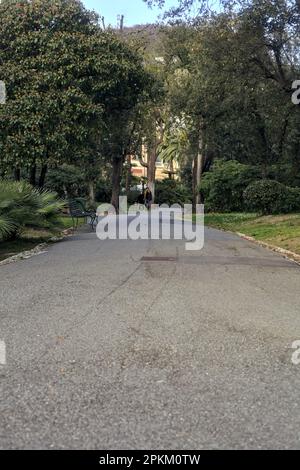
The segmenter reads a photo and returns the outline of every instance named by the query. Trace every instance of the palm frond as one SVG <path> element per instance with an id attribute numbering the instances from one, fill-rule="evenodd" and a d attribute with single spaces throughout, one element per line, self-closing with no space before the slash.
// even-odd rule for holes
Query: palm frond
<path id="1" fill-rule="evenodd" d="M 45 226 L 50 227 L 56 225 L 59 213 L 63 208 L 65 203 L 57 198 L 56 194 L 49 191 L 41 191 L 34 188 L 26 182 L 14 182 L 1 180 L 0 183 L 0 217 L 1 221 L 0 230 L 0 239 L 5 239 L 9 238 L 10 234 L 14 235 L 20 228 L 27 226 L 33 226 L 40 227 Z"/>
<path id="2" fill-rule="evenodd" d="M 13 221 L 8 218 L 4 217 L 5 216 L 0 216 L 0 240 L 4 240 L 14 233 L 15 233 L 18 227 L 17 226 Z"/>

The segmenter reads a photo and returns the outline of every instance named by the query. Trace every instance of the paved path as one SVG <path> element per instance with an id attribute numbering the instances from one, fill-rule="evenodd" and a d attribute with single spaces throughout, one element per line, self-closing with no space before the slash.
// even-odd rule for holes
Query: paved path
<path id="1" fill-rule="evenodd" d="M 49 248 L 47 253 L 18 263 L 0 267 L 0 338 L 6 342 L 8 365 L 0 368 L 1 406 L 1 448 L 57 448 L 112 449 L 155 448 L 190 449 L 213 448 L 300 448 L 300 368 L 291 363 L 291 342 L 300 339 L 300 267 L 279 256 L 231 235 L 207 229 L 205 249 L 199 253 L 185 252 L 183 243 L 176 241 L 135 242 L 121 241 L 100 242 L 93 234 L 81 233 Z M 142 256 L 177 257 L 177 262 L 141 261 Z"/>

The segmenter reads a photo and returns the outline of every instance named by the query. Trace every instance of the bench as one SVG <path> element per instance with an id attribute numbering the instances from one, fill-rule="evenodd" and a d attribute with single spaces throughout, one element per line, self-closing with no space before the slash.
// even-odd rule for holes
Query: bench
<path id="1" fill-rule="evenodd" d="M 73 222 L 73 228 L 75 231 L 78 227 L 79 219 L 84 219 L 89 220 L 89 223 L 92 228 L 92 230 L 94 230 L 94 226 L 96 221 L 97 221 L 97 216 L 95 211 L 90 210 L 86 210 L 86 209 L 83 203 L 77 200 L 73 200 L 69 201 L 69 212 Z"/>

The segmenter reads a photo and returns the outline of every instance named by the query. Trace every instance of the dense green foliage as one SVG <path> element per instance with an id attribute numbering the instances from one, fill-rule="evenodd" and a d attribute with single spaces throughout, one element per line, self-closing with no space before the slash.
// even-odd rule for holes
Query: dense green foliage
<path id="1" fill-rule="evenodd" d="M 244 193 L 244 198 L 245 206 L 251 211 L 258 212 L 266 215 L 271 214 L 275 214 L 295 212 L 300 210 L 300 189 L 296 188 L 291 188 L 272 180 L 263 180 L 254 182 L 248 186 Z"/>
<path id="2" fill-rule="evenodd" d="M 34 188 L 26 182 L 14 182 L 0 181 L 0 241 L 15 238 L 25 226 L 49 228 L 55 226 L 58 222 L 59 213 L 65 204 L 57 198 L 56 194 L 46 191 L 40 191 Z"/>
<path id="3" fill-rule="evenodd" d="M 259 175 L 259 170 L 255 167 L 242 164 L 236 161 L 230 161 L 218 160 L 213 166 L 212 170 L 204 175 L 202 182 L 200 186 L 200 191 L 202 192 L 206 211 L 225 212 L 242 211 L 244 208 L 243 194 L 245 190 L 250 183 L 258 179 Z"/>
<path id="4" fill-rule="evenodd" d="M 262 179 L 258 167 L 254 166 L 245 165 L 235 161 L 231 161 L 217 160 L 209 172 L 204 175 L 200 188 L 207 212 L 234 212 L 251 211 L 264 214 L 274 214 L 294 212 L 300 210 L 300 188 L 289 187 L 275 180 L 270 180 Z"/>
<path id="5" fill-rule="evenodd" d="M 0 145 L 2 170 L 9 174 L 13 169 L 21 171 L 33 169 L 37 166 L 54 165 L 75 158 L 80 158 L 85 151 L 91 129 L 102 113 L 102 106 L 93 99 L 94 88 L 99 82 L 94 77 L 100 66 L 96 61 L 91 68 L 89 57 L 96 44 L 96 38 L 93 34 L 95 17 L 83 9 L 80 3 L 75 0 L 67 1 L 35 0 L 31 2 L 23 0 L 16 2 L 10 1 L 2 2 L 0 9 L 0 43 L 1 51 L 0 74 L 7 87 L 7 104 L 0 108 Z M 100 50 L 104 47 L 98 37 Z"/>
<path id="6" fill-rule="evenodd" d="M 186 187 L 180 183 L 174 180 L 168 179 L 160 182 L 157 182 L 156 187 L 156 204 L 166 204 L 170 206 L 176 204 L 184 205 L 186 203 L 191 203 L 192 196 L 190 191 Z"/>
<path id="7" fill-rule="evenodd" d="M 104 179 L 100 179 L 102 180 L 97 181 L 96 188 L 96 201 L 100 203 L 109 203 L 111 199 L 112 190 L 110 182 Z"/>
<path id="8" fill-rule="evenodd" d="M 0 4 L 0 78 L 5 81 L 7 89 L 7 104 L 0 108 L 0 170 L 3 176 L 10 177 L 15 173 L 17 179 L 28 177 L 32 184 L 44 185 L 47 169 L 70 163 L 80 168 L 92 194 L 92 186 L 101 175 L 103 161 L 110 166 L 109 176 L 114 175 L 115 168 L 122 165 L 131 145 L 134 113 L 136 106 L 147 96 L 146 89 L 150 87 L 151 78 L 144 68 L 141 56 L 111 31 L 103 31 L 99 26 L 97 16 L 86 10 L 79 0 L 34 0 L 5 1 Z M 115 192 L 120 182 L 119 176 L 115 182 Z M 37 172 L 42 172 L 37 182 Z"/>
<path id="9" fill-rule="evenodd" d="M 76 196 L 84 196 L 86 193 L 86 184 L 83 172 L 77 167 L 73 165 L 64 164 L 61 166 L 50 170 L 47 177 L 46 188 L 54 190 L 60 197 L 65 197 L 70 199 Z"/>
<path id="10" fill-rule="evenodd" d="M 257 183 L 248 190 L 247 207 L 264 212 L 295 210 L 294 198 L 300 185 L 300 109 L 291 102 L 292 82 L 300 77 L 299 50 L 300 9 L 298 0 L 223 0 L 218 11 L 214 11 L 214 2 L 198 0 L 177 0 L 177 8 L 167 13 L 171 23 L 166 27 L 153 26 L 129 28 L 122 31 L 104 30 L 96 14 L 87 10 L 79 0 L 3 0 L 0 5 L 0 79 L 6 81 L 7 103 L 0 107 L 0 177 L 7 179 L 25 179 L 33 185 L 55 190 L 62 197 L 88 197 L 91 203 L 111 201 L 117 207 L 119 193 L 128 194 L 130 203 L 135 202 L 138 192 L 129 190 L 142 181 L 134 182 L 131 174 L 132 156 L 137 157 L 146 169 L 147 182 L 159 203 L 204 202 L 208 211 L 239 211 L 245 208 L 243 194 L 248 186 L 259 180 L 274 180 L 285 186 Z M 168 167 L 166 173 L 171 178 L 180 177 L 179 181 L 154 182 L 158 156 Z M 165 4 L 164 0 L 145 0 L 150 4 Z M 265 202 L 271 194 L 276 203 Z M 260 201 L 257 192 L 262 192 Z"/>
<path id="11" fill-rule="evenodd" d="M 245 165 L 256 166 L 261 178 L 273 178 L 291 186 L 300 186 L 300 109 L 291 102 L 292 82 L 300 77 L 299 53 L 300 41 L 300 9 L 297 0 L 238 0 L 234 2 L 227 0 L 222 1 L 223 9 L 214 12 L 215 1 L 179 0 L 168 14 L 172 26 L 165 29 L 164 54 L 168 76 L 169 108 L 173 120 L 183 115 L 192 123 L 187 130 L 188 146 L 181 150 L 178 160 L 183 164 L 185 181 L 192 181 L 194 188 L 198 188 L 203 173 L 207 172 L 213 161 L 220 159 L 235 160 Z M 172 136 L 168 136 L 169 148 L 163 151 L 168 155 L 177 155 L 180 142 L 176 129 Z M 151 0 L 147 3 L 164 5 L 165 1 Z M 192 173 L 192 178 L 185 172 L 188 167 Z"/>

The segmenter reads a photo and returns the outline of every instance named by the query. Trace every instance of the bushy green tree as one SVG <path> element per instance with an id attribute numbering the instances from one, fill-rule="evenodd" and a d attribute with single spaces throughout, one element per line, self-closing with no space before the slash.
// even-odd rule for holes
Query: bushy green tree
<path id="1" fill-rule="evenodd" d="M 251 183 L 244 192 L 244 199 L 246 208 L 252 211 L 261 213 L 265 215 L 273 214 L 288 213 L 300 210 L 300 190 L 297 188 L 291 188 L 272 180 L 262 180 Z"/>
<path id="2" fill-rule="evenodd" d="M 243 193 L 250 183 L 256 180 L 259 176 L 259 168 L 242 164 L 236 161 L 229 161 L 217 160 L 214 164 L 211 170 L 207 173 L 204 176 L 200 186 L 200 191 L 202 192 L 206 211 L 221 212 L 243 211 L 244 207 Z"/>
<path id="3" fill-rule="evenodd" d="M 79 168 L 73 165 L 64 164 L 57 168 L 50 169 L 47 177 L 46 188 L 56 192 L 60 197 L 68 198 L 72 198 L 76 196 L 86 196 L 87 190 L 84 174 Z"/>
<path id="4" fill-rule="evenodd" d="M 183 206 L 185 204 L 190 204 L 192 201 L 192 192 L 181 183 L 175 180 L 167 179 L 166 180 L 160 181 L 156 183 L 156 203 L 160 205 L 162 204 L 166 204 L 170 206 L 175 204 L 179 204 Z"/>
<path id="5" fill-rule="evenodd" d="M 134 111 L 138 103 L 143 100 L 149 77 L 144 68 L 141 56 L 111 31 L 103 31 L 98 24 L 97 16 L 85 9 L 79 0 L 22 0 L 2 2 L 0 6 L 0 75 L 7 85 L 7 105 L 0 107 L 0 152 L 2 174 L 9 174 L 14 168 L 18 180 L 23 169 L 30 172 L 31 183 L 35 183 L 36 168 L 42 169 L 38 185 L 43 186 L 47 169 L 66 163 L 80 166 L 92 194 L 94 184 L 100 174 L 100 162 L 102 157 L 110 162 L 113 179 L 114 202 L 116 202 L 120 184 L 120 175 L 132 132 Z"/>
<path id="6" fill-rule="evenodd" d="M 67 161 L 80 159 L 89 141 L 92 126 L 99 123 L 103 109 L 101 104 L 94 99 L 94 87 L 99 80 L 95 78 L 98 64 L 90 65 L 91 57 L 97 50 L 96 29 L 96 17 L 83 8 L 81 2 L 74 0 L 58 0 L 54 2 L 50 0 L 3 1 L 0 6 L 0 76 L 5 81 L 7 90 L 7 104 L 0 108 L 0 144 L 1 168 L 8 171 L 15 170 L 17 180 L 21 175 L 21 171 L 25 169 L 31 173 L 31 182 L 35 184 L 35 175 L 37 167 L 41 168 L 40 186 L 43 186 L 47 167 Z"/>

